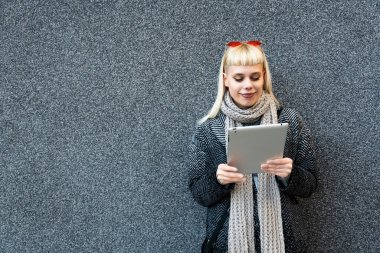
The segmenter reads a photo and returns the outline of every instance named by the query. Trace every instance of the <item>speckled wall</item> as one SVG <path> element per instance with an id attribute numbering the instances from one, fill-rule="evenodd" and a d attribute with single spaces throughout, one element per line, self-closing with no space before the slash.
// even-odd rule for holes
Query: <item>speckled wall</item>
<path id="1" fill-rule="evenodd" d="M 303 200 L 293 210 L 297 226 L 302 232 L 312 252 L 380 252 L 379 161 L 379 2 L 374 0 L 331 1 L 175 1 L 17 1 L 0 2 L 0 252 L 198 252 L 204 233 L 205 210 L 192 200 L 186 184 L 186 150 L 196 120 L 205 114 L 212 104 L 216 91 L 216 78 L 220 59 L 226 42 L 233 40 L 261 39 L 270 61 L 276 93 L 285 105 L 299 110 L 315 136 L 319 163 L 318 171 L 319 189 L 311 198 Z"/>

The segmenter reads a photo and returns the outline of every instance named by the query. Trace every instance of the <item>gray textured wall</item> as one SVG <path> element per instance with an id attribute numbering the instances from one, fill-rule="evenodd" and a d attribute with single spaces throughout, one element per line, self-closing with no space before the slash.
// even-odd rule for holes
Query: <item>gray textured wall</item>
<path id="1" fill-rule="evenodd" d="M 318 172 L 320 187 L 312 198 L 303 200 L 294 210 L 297 225 L 307 240 L 312 252 L 379 252 L 379 115 L 379 4 L 377 0 L 327 1 L 216 1 L 64 1 L 0 1 L 0 169 L 0 252 L 197 252 L 204 233 L 205 210 L 193 202 L 186 185 L 186 147 L 196 122 L 211 106 L 216 90 L 216 77 L 224 43 L 231 40 L 262 39 L 271 64 L 276 94 L 288 106 L 300 111 L 316 137 L 319 165 Z"/>

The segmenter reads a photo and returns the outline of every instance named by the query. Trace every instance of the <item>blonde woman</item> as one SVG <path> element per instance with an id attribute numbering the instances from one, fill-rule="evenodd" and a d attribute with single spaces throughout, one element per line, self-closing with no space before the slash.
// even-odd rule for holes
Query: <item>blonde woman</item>
<path id="1" fill-rule="evenodd" d="M 221 61 L 217 96 L 215 102 L 210 111 L 198 124 L 190 146 L 189 165 L 189 186 L 195 200 L 201 205 L 207 207 L 206 238 L 202 246 L 202 252 L 273 252 L 277 253 L 286 252 L 302 252 L 306 250 L 293 231 L 287 206 L 298 201 L 295 197 L 309 197 L 316 187 L 315 166 L 315 154 L 310 132 L 306 127 L 298 113 L 291 109 L 282 107 L 273 94 L 271 77 L 267 59 L 259 41 L 240 42 L 236 41 L 228 43 Z M 244 175 L 238 172 L 238 168 L 227 166 L 226 134 L 229 127 L 279 123 L 289 123 L 283 158 L 270 160 L 260 166 L 263 173 L 248 175 Z"/>

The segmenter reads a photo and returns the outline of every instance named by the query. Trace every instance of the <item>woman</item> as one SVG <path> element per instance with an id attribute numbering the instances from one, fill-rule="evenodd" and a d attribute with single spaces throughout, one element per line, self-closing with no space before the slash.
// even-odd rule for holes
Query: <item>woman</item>
<path id="1" fill-rule="evenodd" d="M 315 155 L 309 130 L 305 126 L 301 118 L 294 110 L 287 108 L 282 108 L 272 92 L 271 77 L 267 60 L 259 41 L 233 42 L 228 43 L 221 62 L 217 98 L 209 113 L 200 122 L 197 127 L 190 146 L 189 167 L 189 186 L 195 200 L 203 206 L 207 207 L 207 221 L 205 247 L 209 239 L 214 252 L 298 252 L 305 250 L 293 235 L 287 205 L 297 202 L 296 197 L 308 197 L 316 189 L 315 166 Z M 251 175 L 244 175 L 238 172 L 238 168 L 227 166 L 226 134 L 229 127 L 279 123 L 289 123 L 283 158 L 270 160 L 260 166 L 263 173 Z"/>

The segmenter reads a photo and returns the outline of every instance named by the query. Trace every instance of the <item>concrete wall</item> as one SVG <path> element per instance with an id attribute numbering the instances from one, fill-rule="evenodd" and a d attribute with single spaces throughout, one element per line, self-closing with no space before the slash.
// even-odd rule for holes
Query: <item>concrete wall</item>
<path id="1" fill-rule="evenodd" d="M 320 187 L 312 197 L 304 200 L 295 208 L 296 224 L 303 233 L 312 252 L 379 252 L 379 120 L 379 1 L 263 1 L 82 1 L 1 1 L 0 10 L 0 252 L 198 252 L 204 233 L 205 210 L 192 200 L 186 185 L 186 150 L 196 120 L 205 114 L 212 104 L 216 91 L 216 80 L 219 63 L 226 41 L 261 39 L 271 64 L 275 92 L 285 105 L 299 110 L 315 136 L 319 163 L 318 172 Z"/>

